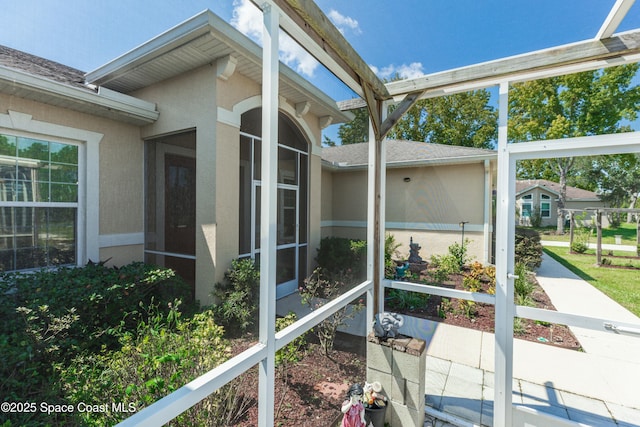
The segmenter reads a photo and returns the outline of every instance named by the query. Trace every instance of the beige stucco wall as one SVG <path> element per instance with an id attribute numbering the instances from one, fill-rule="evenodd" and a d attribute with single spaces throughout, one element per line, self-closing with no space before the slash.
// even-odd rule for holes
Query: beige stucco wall
<path id="1" fill-rule="evenodd" d="M 465 239 L 469 239 L 468 254 L 481 262 L 488 262 L 488 249 L 484 234 L 485 230 L 485 205 L 491 197 L 486 190 L 484 162 L 466 164 L 387 169 L 386 188 L 386 228 L 401 246 L 399 250 L 401 256 L 408 257 L 410 238 L 422 246 L 420 253 L 424 260 L 435 254 L 445 254 L 452 243 L 461 243 L 461 221 L 469 222 L 465 225 Z M 332 236 L 364 239 L 366 235 L 367 195 L 367 172 L 362 170 L 349 172 L 324 169 L 323 183 L 331 186 L 331 191 L 322 195 L 326 200 L 323 205 L 323 237 Z"/>
<path id="2" fill-rule="evenodd" d="M 142 171 L 143 147 L 138 127 L 123 123 L 37 102 L 0 94 L 0 113 L 6 114 L 9 110 L 31 115 L 32 120 L 94 132 L 104 135 L 99 144 L 99 188 L 86 190 L 99 192 L 99 231 L 100 239 L 105 241 L 99 251 L 100 261 L 110 259 L 110 263 L 120 265 L 128 262 L 143 260 L 143 245 L 139 237 L 143 230 L 143 175 Z M 125 257 L 118 251 L 118 238 L 112 239 L 113 235 L 123 237 L 128 242 Z M 47 134 L 35 135 L 26 133 L 26 135 L 47 139 Z M 137 244 L 130 244 L 133 239 Z M 91 164 L 86 167 L 91 170 Z M 87 170 L 89 174 L 95 171 Z"/>
<path id="3" fill-rule="evenodd" d="M 196 248 L 196 298 L 205 303 L 211 302 L 211 292 L 215 283 L 223 280 L 225 271 L 230 267 L 232 260 L 238 257 L 239 177 L 239 131 L 241 113 L 260 106 L 261 86 L 237 72 L 227 80 L 217 79 L 215 67 L 205 66 L 196 70 L 139 91 L 132 95 L 157 103 L 160 114 L 158 121 L 142 130 L 142 137 L 148 138 L 189 129 L 196 129 L 197 188 L 196 221 L 197 225 Z M 280 110 L 289 116 L 295 124 L 304 121 L 305 125 L 300 127 L 310 131 L 309 140 L 315 142 L 316 148 L 309 147 L 309 201 L 308 218 L 309 242 L 308 257 L 311 262 L 320 240 L 321 184 L 320 144 L 321 134 L 317 117 L 308 114 L 301 118 L 295 116 L 295 108 L 285 100 L 280 99 Z M 222 109 L 224 118 L 217 117 Z"/>

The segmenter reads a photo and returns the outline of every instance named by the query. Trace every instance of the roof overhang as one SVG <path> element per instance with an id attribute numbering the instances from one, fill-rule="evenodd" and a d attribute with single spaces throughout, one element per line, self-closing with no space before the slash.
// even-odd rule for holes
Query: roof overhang
<path id="1" fill-rule="evenodd" d="M 459 156 L 445 157 L 430 159 L 420 159 L 408 161 L 394 161 L 385 163 L 387 169 L 399 168 L 413 168 L 435 166 L 446 166 L 472 164 L 483 163 L 486 161 L 496 161 L 498 154 L 485 154 L 487 155 Z M 356 171 L 361 170 L 363 171 L 368 169 L 368 164 L 364 163 L 352 163 L 332 162 L 322 159 L 322 168 L 334 171 Z"/>
<path id="2" fill-rule="evenodd" d="M 129 96 L 103 89 L 97 91 L 71 86 L 10 68 L 0 66 L 0 93 L 2 93 L 51 105 L 98 116 L 135 125 L 145 125 L 153 122 L 159 117 L 154 104 Z"/>
<path id="3" fill-rule="evenodd" d="M 262 49 L 254 42 L 210 11 L 206 10 L 187 20 L 93 71 L 86 74 L 86 82 L 120 92 L 129 93 L 206 65 L 218 66 L 233 58 L 234 72 L 239 72 L 259 84 L 262 82 Z M 327 122 L 340 123 L 350 120 L 353 116 L 339 110 L 335 101 L 290 68 L 280 63 L 280 95 L 295 105 L 305 105 L 304 111 L 321 118 L 326 116 Z"/>

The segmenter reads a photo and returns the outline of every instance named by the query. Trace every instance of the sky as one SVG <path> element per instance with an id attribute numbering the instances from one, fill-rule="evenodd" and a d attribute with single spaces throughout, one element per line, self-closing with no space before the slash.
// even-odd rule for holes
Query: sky
<path id="1" fill-rule="evenodd" d="M 317 4 L 338 28 L 361 56 L 382 79 L 398 73 L 408 78 L 589 39 L 595 37 L 616 0 L 539 0 L 533 1 L 481 0 L 316 0 Z M 0 44 L 46 58 L 88 72 L 97 68 L 204 10 L 209 9 L 259 43 L 261 18 L 257 9 L 247 0 L 0 0 L 5 18 L 0 28 Z M 337 101 L 355 97 L 352 91 L 340 82 L 298 46 L 281 38 L 281 60 L 294 69 Z M 640 28 L 640 2 L 635 3 L 617 32 Z M 337 128 L 331 127 L 328 132 L 335 133 Z"/>

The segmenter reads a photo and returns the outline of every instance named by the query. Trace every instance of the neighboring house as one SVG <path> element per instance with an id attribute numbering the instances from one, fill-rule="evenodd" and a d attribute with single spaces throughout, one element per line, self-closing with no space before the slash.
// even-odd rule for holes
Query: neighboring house
<path id="1" fill-rule="evenodd" d="M 546 180 L 518 180 L 516 184 L 516 216 L 519 225 L 532 226 L 539 218 L 541 227 L 557 225 L 557 203 L 560 193 L 560 187 L 558 183 Z M 606 207 L 596 193 L 567 185 L 565 208 L 578 210 L 587 208 Z M 582 225 L 588 225 L 592 220 L 592 214 L 586 211 L 585 214 L 576 216 Z"/>
<path id="2" fill-rule="evenodd" d="M 468 253 L 477 260 L 486 263 L 492 261 L 492 245 L 495 219 L 493 202 L 496 176 L 496 152 L 482 149 L 398 140 L 388 140 L 386 152 L 387 169 L 386 178 L 386 228 L 402 246 L 398 249 L 407 257 L 411 238 L 422 247 L 420 254 L 426 261 L 433 254 L 446 254 L 449 246 L 462 241 L 462 228 L 460 223 L 464 222 L 465 240 L 469 238 Z M 322 236 L 335 236 L 366 239 L 368 143 L 324 147 L 322 155 L 323 162 L 322 181 Z"/>
<path id="3" fill-rule="evenodd" d="M 214 283 L 221 281 L 232 260 L 240 256 L 260 257 L 259 236 L 261 127 L 261 48 L 210 11 L 205 11 L 87 74 L 25 53 L 0 46 L 0 270 L 24 270 L 59 264 L 83 265 L 89 261 L 107 260 L 116 265 L 142 260 L 174 268 L 194 285 L 195 298 L 208 303 Z M 321 235 L 321 131 L 327 124 L 348 121 L 351 116 L 338 110 L 336 103 L 287 66 L 280 63 L 278 221 L 278 296 L 294 291 L 311 266 Z"/>

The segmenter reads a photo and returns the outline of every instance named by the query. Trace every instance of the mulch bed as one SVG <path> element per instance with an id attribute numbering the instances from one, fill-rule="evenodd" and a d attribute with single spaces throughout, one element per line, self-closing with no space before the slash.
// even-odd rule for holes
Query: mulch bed
<path id="1" fill-rule="evenodd" d="M 495 306 L 488 304 L 476 303 L 474 307 L 477 314 L 468 317 L 459 306 L 459 300 L 450 299 L 450 303 L 443 303 L 443 297 L 431 295 L 426 307 L 406 310 L 392 310 L 400 313 L 439 322 L 493 333 L 495 329 Z M 518 319 L 519 325 L 514 331 L 514 338 L 575 350 L 581 350 L 581 345 L 567 326 L 534 321 L 527 319 Z M 548 296 L 536 282 L 534 291 L 531 296 L 535 307 L 550 310 L 556 310 Z M 441 285 L 445 287 L 458 290 L 465 290 L 462 284 L 463 274 L 450 275 L 448 280 Z M 483 282 L 483 292 L 488 292 L 488 284 Z M 443 318 L 440 315 L 444 306 L 447 317 Z"/>
<path id="2" fill-rule="evenodd" d="M 307 334 L 308 343 L 304 349 L 300 361 L 286 368 L 277 368 L 273 400 L 275 407 L 275 426 L 294 426 L 325 427 L 339 425 L 342 416 L 340 408 L 349 386 L 355 382 L 363 383 L 366 378 L 366 338 L 338 333 L 334 351 L 328 356 L 323 355 L 313 334 Z M 396 311 L 405 314 L 463 327 L 494 333 L 494 305 L 476 304 L 477 314 L 470 318 L 456 310 L 457 300 L 451 299 L 451 309 L 444 318 L 438 316 L 438 309 L 443 299 L 432 294 L 426 307 L 412 310 Z M 574 350 L 580 350 L 580 344 L 568 328 L 562 325 L 541 324 L 521 318 L 522 327 L 513 335 L 517 338 Z M 257 426 L 258 422 L 258 371 L 257 367 L 242 375 L 235 386 L 242 399 L 242 416 L 228 424 L 243 427 Z M 537 284 L 532 296 L 536 307 L 555 310 L 554 306 L 541 288 Z M 257 340 L 252 335 L 232 341 L 232 353 L 237 354 L 254 344 Z M 454 275 L 443 286 L 463 290 L 462 275 Z"/>

